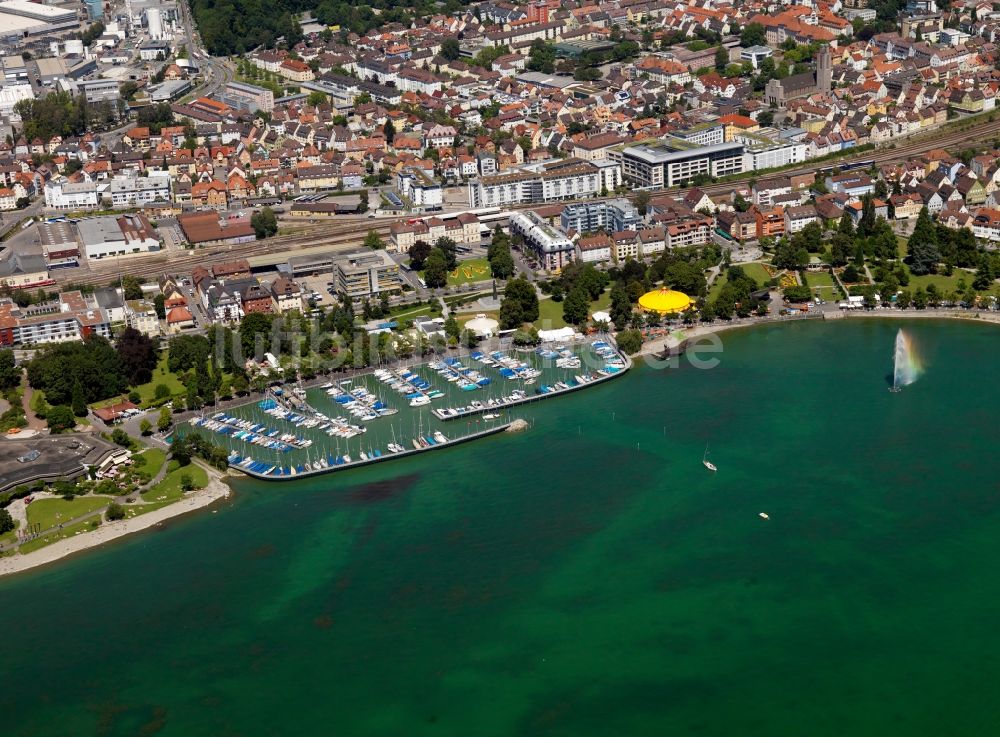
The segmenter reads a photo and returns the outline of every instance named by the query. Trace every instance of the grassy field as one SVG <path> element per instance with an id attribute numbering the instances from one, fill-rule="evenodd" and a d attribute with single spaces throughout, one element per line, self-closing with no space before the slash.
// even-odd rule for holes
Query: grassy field
<path id="1" fill-rule="evenodd" d="M 41 548 L 58 541 L 64 539 L 95 529 L 99 525 L 95 525 L 96 519 L 84 521 L 56 530 L 25 543 L 19 546 L 18 550 L 25 554 Z"/>
<path id="2" fill-rule="evenodd" d="M 420 317 L 428 317 L 433 316 L 432 309 L 425 304 L 420 306 L 409 306 L 393 311 L 388 319 L 397 321 L 401 323 L 407 320 L 413 320 Z"/>
<path id="3" fill-rule="evenodd" d="M 151 381 L 136 388 L 144 405 L 149 403 L 155 398 L 155 389 L 158 384 L 164 384 L 169 388 L 171 395 L 185 394 L 186 389 L 177 376 L 167 369 L 167 351 L 161 353 Z"/>
<path id="4" fill-rule="evenodd" d="M 966 285 L 970 285 L 974 279 L 974 274 L 965 272 L 960 270 L 955 270 L 951 277 L 940 274 L 933 274 L 918 276 L 910 275 L 910 280 L 909 285 L 905 288 L 913 292 L 919 287 L 923 287 L 925 290 L 933 283 L 940 294 L 946 294 L 958 289 L 958 282 L 964 279 Z M 904 266 L 908 272 L 909 274 L 909 266 Z"/>
<path id="5" fill-rule="evenodd" d="M 755 280 L 761 286 L 766 285 L 772 278 L 761 263 L 753 262 L 754 263 L 739 264 L 746 274 Z"/>
<path id="6" fill-rule="evenodd" d="M 107 497 L 101 496 L 97 497 L 85 496 L 67 500 L 61 498 L 36 500 L 27 506 L 27 517 L 29 525 L 40 525 L 40 529 L 44 531 L 72 519 L 101 509 L 108 505 L 109 501 Z"/>
<path id="7" fill-rule="evenodd" d="M 727 282 L 726 276 L 724 274 L 720 274 L 712 284 L 708 291 L 707 300 L 712 301 L 717 298 L 719 294 Z"/>
<path id="8" fill-rule="evenodd" d="M 541 299 L 539 303 L 539 319 L 534 322 L 535 327 L 539 329 L 558 329 L 568 325 L 563 318 L 563 302 L 555 302 L 550 299 Z M 589 315 L 597 311 L 607 310 L 610 304 L 610 289 L 608 289 L 596 300 L 591 302 L 588 311 Z"/>
<path id="9" fill-rule="evenodd" d="M 155 448 L 149 448 L 136 456 L 143 458 L 145 462 L 141 467 L 144 471 L 148 472 L 151 478 L 156 476 L 166 459 L 166 455 L 165 451 Z"/>
<path id="10" fill-rule="evenodd" d="M 829 273 L 825 272 L 807 272 L 807 280 L 814 296 L 826 301 L 835 301 L 842 298 L 841 291 L 834 281 L 833 277 Z"/>
<path id="11" fill-rule="evenodd" d="M 181 468 L 176 461 L 170 461 L 167 474 L 159 484 L 141 495 L 144 502 L 171 502 L 180 499 L 183 495 L 181 488 L 181 480 L 184 475 L 190 476 L 195 488 L 204 488 L 208 482 L 207 472 L 200 466 L 194 463 Z"/>

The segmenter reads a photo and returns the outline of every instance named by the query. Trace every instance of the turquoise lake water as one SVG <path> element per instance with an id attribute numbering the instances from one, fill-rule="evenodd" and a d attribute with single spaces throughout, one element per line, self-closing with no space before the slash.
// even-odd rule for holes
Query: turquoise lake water
<path id="1" fill-rule="evenodd" d="M 922 377 L 897 395 L 886 390 L 897 323 L 877 319 L 793 324 L 724 333 L 720 366 L 711 370 L 638 368 L 614 382 L 530 407 L 533 428 L 391 463 L 291 483 L 237 482 L 234 501 L 45 569 L 0 582 L 0 608 L 6 619 L 0 713 L 10 735 L 331 735 L 497 737 L 511 735 L 989 735 L 1000 729 L 997 701 L 1000 595 L 1000 508 L 994 451 L 1000 397 L 995 385 L 999 332 L 991 325 L 914 321 L 905 325 L 925 366 Z M 700 463 L 707 442 L 720 472 L 710 475 Z"/>

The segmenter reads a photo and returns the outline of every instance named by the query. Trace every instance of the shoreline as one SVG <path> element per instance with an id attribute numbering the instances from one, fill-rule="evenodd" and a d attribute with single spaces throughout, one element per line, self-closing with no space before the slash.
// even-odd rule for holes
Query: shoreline
<path id="1" fill-rule="evenodd" d="M 924 319 L 956 320 L 1000 325 L 1000 312 L 981 311 L 931 310 L 873 310 L 838 313 L 828 318 L 826 313 L 813 313 L 813 316 L 788 317 L 773 319 L 733 321 L 727 323 L 693 326 L 689 328 L 680 327 L 674 332 L 683 332 L 683 337 L 679 338 L 669 335 L 644 343 L 640 351 L 632 356 L 633 360 L 646 357 L 660 358 L 665 350 L 675 350 L 684 344 L 704 336 L 737 329 L 786 324 L 794 322 L 850 320 L 856 318 L 897 320 Z"/>
<path id="2" fill-rule="evenodd" d="M 232 489 L 217 474 L 210 474 L 209 483 L 205 488 L 192 492 L 175 503 L 129 519 L 103 523 L 97 529 L 55 542 L 36 551 L 0 558 L 0 576 L 12 575 L 52 563 L 97 547 L 117 539 L 157 526 L 166 521 L 209 506 L 218 501 L 230 497 Z"/>

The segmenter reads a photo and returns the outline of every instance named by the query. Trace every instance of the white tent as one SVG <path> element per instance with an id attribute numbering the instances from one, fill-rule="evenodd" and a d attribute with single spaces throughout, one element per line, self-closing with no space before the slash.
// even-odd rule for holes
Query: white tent
<path id="1" fill-rule="evenodd" d="M 480 337 L 490 337 L 495 334 L 499 324 L 497 320 L 490 318 L 483 314 L 479 314 L 474 318 L 465 323 L 465 328 L 471 331 Z"/>
<path id="2" fill-rule="evenodd" d="M 605 311 L 598 311 L 593 313 L 592 317 L 592 321 L 597 322 L 611 323 L 611 317 L 609 313 Z"/>
<path id="3" fill-rule="evenodd" d="M 571 340 L 575 334 L 575 330 L 569 326 L 564 328 L 549 330 L 538 330 L 538 336 L 542 342 L 556 342 Z"/>

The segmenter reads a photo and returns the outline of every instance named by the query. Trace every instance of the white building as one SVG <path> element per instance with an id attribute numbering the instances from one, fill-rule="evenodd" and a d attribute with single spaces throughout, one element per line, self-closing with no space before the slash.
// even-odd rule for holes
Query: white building
<path id="1" fill-rule="evenodd" d="M 407 168 L 400 171 L 397 175 L 397 187 L 402 195 L 411 201 L 414 206 L 427 210 L 433 210 L 440 209 L 443 204 L 443 190 L 441 185 L 431 180 L 422 172 L 414 168 Z"/>
<path id="2" fill-rule="evenodd" d="M 597 196 L 602 190 L 601 169 L 592 163 L 574 159 L 567 159 L 562 161 L 542 163 L 525 167 L 513 173 L 482 177 L 469 183 L 469 200 L 472 207 L 486 207 L 528 203 L 540 203 Z"/>
<path id="3" fill-rule="evenodd" d="M 795 142 L 784 142 L 780 143 L 764 142 L 753 138 L 751 134 L 736 134 L 735 139 L 748 145 L 744 155 L 743 171 L 755 171 L 781 167 L 806 161 L 808 148 L 807 144 Z"/>
<path id="4" fill-rule="evenodd" d="M 62 210 L 83 210 L 96 208 L 99 202 L 99 198 L 96 184 L 92 182 L 70 182 L 64 177 L 56 177 L 47 182 L 44 187 L 44 196 L 46 206 L 53 209 Z"/>
<path id="5" fill-rule="evenodd" d="M 572 241 L 559 229 L 549 224 L 532 211 L 514 213 L 510 219 L 510 229 L 512 234 L 520 235 L 528 247 L 534 252 L 542 267 L 547 270 L 561 269 L 574 259 L 575 247 Z"/>
<path id="6" fill-rule="evenodd" d="M 168 172 L 153 172 L 147 177 L 140 177 L 133 174 L 115 177 L 108 182 L 102 184 L 100 190 L 103 199 L 110 202 L 113 207 L 118 208 L 141 207 L 156 202 L 169 202 L 171 198 L 170 176 Z"/>

